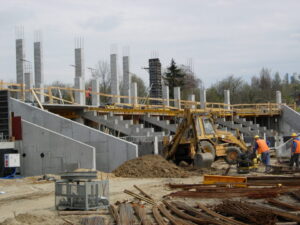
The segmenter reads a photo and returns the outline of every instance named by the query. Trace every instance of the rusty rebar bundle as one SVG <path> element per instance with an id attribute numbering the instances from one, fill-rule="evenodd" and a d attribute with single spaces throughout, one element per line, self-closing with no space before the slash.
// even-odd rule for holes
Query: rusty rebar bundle
<path id="1" fill-rule="evenodd" d="M 258 210 L 254 205 L 250 205 L 240 201 L 236 201 L 226 200 L 220 204 L 215 207 L 215 211 L 216 211 L 223 214 L 227 216 L 232 216 L 241 220 L 242 221 L 249 223 L 250 222 L 254 224 L 261 225 L 261 224 L 268 225 L 274 225 L 277 221 L 277 216 L 271 213 L 267 210 L 263 211 L 262 210 Z"/>

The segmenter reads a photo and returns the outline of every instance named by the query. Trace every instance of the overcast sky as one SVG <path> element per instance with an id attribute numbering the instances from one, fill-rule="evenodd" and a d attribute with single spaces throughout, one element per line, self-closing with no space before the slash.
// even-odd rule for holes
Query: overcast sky
<path id="1" fill-rule="evenodd" d="M 215 82 L 231 74 L 249 79 L 252 75 L 258 74 L 262 67 L 270 68 L 274 72 L 287 73 L 300 72 L 300 0 L 293 0 L 193 0 L 106 0 L 0 0 L 0 79 L 7 81 L 15 80 L 16 75 L 15 62 L 15 27 L 21 25 L 25 28 L 26 59 L 33 62 L 33 52 L 34 30 L 41 30 L 43 34 L 45 83 L 49 83 L 58 80 L 73 83 L 74 69 L 68 65 L 74 64 L 74 37 L 84 36 L 85 60 L 86 67 L 94 67 L 98 60 L 108 60 L 112 44 L 117 44 L 118 48 L 120 69 L 123 46 L 130 46 L 131 66 L 131 71 L 139 75 L 148 83 L 148 74 L 140 67 L 147 66 L 149 57 L 155 50 L 161 60 L 163 67 L 167 67 L 172 57 L 179 64 L 186 64 L 189 58 L 193 58 L 195 75 L 203 80 L 206 87 Z M 86 77 L 90 77 L 90 72 L 86 69 Z"/>

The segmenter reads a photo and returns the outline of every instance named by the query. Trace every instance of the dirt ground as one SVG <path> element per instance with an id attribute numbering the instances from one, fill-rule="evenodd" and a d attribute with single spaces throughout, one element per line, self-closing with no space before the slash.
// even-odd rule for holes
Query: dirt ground
<path id="1" fill-rule="evenodd" d="M 55 209 L 54 186 L 54 181 L 38 181 L 36 177 L 33 178 L 29 178 L 10 180 L 6 180 L 0 179 L 0 193 L 4 191 L 4 194 L 0 194 L 0 224 L 5 225 L 13 225 L 30 224 L 34 225 L 43 224 L 50 225 L 59 224 L 79 224 L 80 218 L 87 216 L 59 216 Z M 117 202 L 130 201 L 134 199 L 123 192 L 125 188 L 137 193 L 137 191 L 132 185 L 137 185 L 148 193 L 151 194 L 154 199 L 161 200 L 163 196 L 164 196 L 175 190 L 171 190 L 164 184 L 171 183 L 200 183 L 203 179 L 203 174 L 223 174 L 229 166 L 222 160 L 217 160 L 213 165 L 211 169 L 207 170 L 197 170 L 190 168 L 184 168 L 189 175 L 189 177 L 181 178 L 131 178 L 117 177 L 112 174 L 99 173 L 97 178 L 102 179 L 109 178 L 110 182 L 109 186 L 110 190 L 110 203 L 113 204 Z M 211 199 L 205 200 L 181 199 L 192 204 L 196 202 L 200 202 L 208 204 L 217 204 L 220 200 Z M 252 173 L 249 175 L 263 175 L 264 168 L 262 166 L 257 173 Z M 237 175 L 236 170 L 233 166 L 227 175 Z"/>

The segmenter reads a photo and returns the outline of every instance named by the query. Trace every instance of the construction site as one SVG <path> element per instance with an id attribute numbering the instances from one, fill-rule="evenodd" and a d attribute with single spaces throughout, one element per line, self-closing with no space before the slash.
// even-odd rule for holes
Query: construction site
<path id="1" fill-rule="evenodd" d="M 26 55 L 24 35 L 20 32 L 15 40 L 16 72 L 14 83 L 2 77 L 0 83 L 0 225 L 55 225 L 191 225 L 195 224 L 238 225 L 254 224 L 261 225 L 300 225 L 300 173 L 299 164 L 300 144 L 300 116 L 296 102 L 289 104 L 283 101 L 281 90 L 273 90 L 275 98 L 269 102 L 232 104 L 234 96 L 228 89 L 223 91 L 223 102 L 207 102 L 207 91 L 203 86 L 198 96 L 191 94 L 185 99 L 180 86 L 169 87 L 164 81 L 163 67 L 159 57 L 146 59 L 149 85 L 146 95 L 140 97 L 137 82 L 132 82 L 131 61 L 135 59 L 124 53 L 121 58 L 115 51 L 107 56 L 109 60 L 110 86 L 107 92 L 100 92 L 101 79 L 93 77 L 90 86 L 86 85 L 87 80 L 86 68 L 83 41 L 75 40 L 74 59 L 74 73 L 72 87 L 52 86 L 45 83 L 43 41 L 37 37 L 33 44 L 33 70 Z M 120 63 L 122 71 L 118 70 Z"/>

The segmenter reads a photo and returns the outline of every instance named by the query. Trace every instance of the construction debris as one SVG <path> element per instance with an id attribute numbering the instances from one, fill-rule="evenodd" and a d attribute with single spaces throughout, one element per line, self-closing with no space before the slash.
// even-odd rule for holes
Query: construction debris
<path id="1" fill-rule="evenodd" d="M 119 210 L 120 220 L 122 225 L 131 225 L 135 224 L 136 221 L 135 220 L 134 212 L 132 207 L 131 204 L 127 203 L 123 203 L 119 205 Z"/>
<path id="2" fill-rule="evenodd" d="M 300 211 L 300 206 L 288 204 L 289 203 L 282 202 L 275 199 L 267 199 L 266 201 L 270 204 L 276 206 L 280 208 L 282 208 L 286 210 L 295 211 Z"/>
<path id="3" fill-rule="evenodd" d="M 146 202 L 152 205 L 156 205 L 155 201 L 152 199 L 150 199 L 146 197 L 142 196 L 130 191 L 125 189 L 124 192 L 125 193 L 130 195 L 138 199 Z"/>
<path id="4" fill-rule="evenodd" d="M 138 218 L 142 225 L 151 225 L 151 221 L 149 219 L 146 214 L 146 211 L 144 206 L 139 204 L 135 204 L 134 203 L 133 208 Z"/>
<path id="5" fill-rule="evenodd" d="M 275 224 L 277 220 L 276 216 L 266 210 L 265 211 L 261 211 L 251 205 L 250 206 L 244 202 L 236 201 L 225 200 L 220 204 L 215 207 L 215 211 L 216 211 L 223 214 L 227 216 L 232 216 L 245 222 L 259 225 L 263 224 L 266 225 L 270 225 Z"/>

